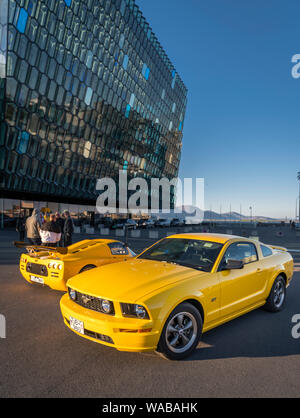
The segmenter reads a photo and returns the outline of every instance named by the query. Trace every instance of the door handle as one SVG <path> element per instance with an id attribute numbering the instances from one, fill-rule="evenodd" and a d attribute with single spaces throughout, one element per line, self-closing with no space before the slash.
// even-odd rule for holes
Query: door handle
<path id="1" fill-rule="evenodd" d="M 263 270 L 261 268 L 257 268 L 257 273 L 261 272 Z"/>

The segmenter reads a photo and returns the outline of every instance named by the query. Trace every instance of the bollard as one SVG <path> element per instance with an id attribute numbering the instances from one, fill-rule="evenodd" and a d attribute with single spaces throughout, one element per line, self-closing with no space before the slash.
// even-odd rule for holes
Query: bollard
<path id="1" fill-rule="evenodd" d="M 116 237 L 124 237 L 125 235 L 125 233 L 124 229 L 116 229 L 115 233 Z"/>
<path id="2" fill-rule="evenodd" d="M 176 232 L 173 232 L 171 231 L 166 233 L 166 237 L 174 235 L 176 235 Z"/>
<path id="3" fill-rule="evenodd" d="M 132 230 L 131 233 L 131 237 L 134 238 L 140 238 L 141 236 L 141 231 L 139 230 Z"/>
<path id="4" fill-rule="evenodd" d="M 157 239 L 159 238 L 159 234 L 158 231 L 149 231 L 149 239 Z"/>

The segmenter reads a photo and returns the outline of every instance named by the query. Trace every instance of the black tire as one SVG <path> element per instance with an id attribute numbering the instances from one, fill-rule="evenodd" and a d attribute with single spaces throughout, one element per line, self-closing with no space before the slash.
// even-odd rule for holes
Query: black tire
<path id="1" fill-rule="evenodd" d="M 200 340 L 202 334 L 203 322 L 202 318 L 198 310 L 190 303 L 182 303 L 175 308 L 169 316 L 163 328 L 157 350 L 158 354 L 169 360 L 181 360 L 191 355 L 197 346 Z"/>
<path id="2" fill-rule="evenodd" d="M 87 265 L 81 269 L 79 273 L 80 274 L 89 270 L 91 270 L 97 267 L 94 265 Z"/>
<path id="3" fill-rule="evenodd" d="M 285 304 L 286 298 L 286 283 L 284 278 L 280 275 L 281 276 L 278 276 L 273 285 L 271 291 L 264 307 L 265 310 L 271 312 L 278 312 L 282 310 Z"/>

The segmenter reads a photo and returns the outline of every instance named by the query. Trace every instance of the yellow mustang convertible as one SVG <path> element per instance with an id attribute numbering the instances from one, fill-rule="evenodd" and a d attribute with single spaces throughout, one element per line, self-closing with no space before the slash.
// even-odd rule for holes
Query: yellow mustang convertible
<path id="1" fill-rule="evenodd" d="M 68 292 L 61 300 L 61 309 L 65 324 L 75 332 L 83 337 L 115 348 L 121 351 L 145 352 L 155 350 L 166 358 L 180 360 L 190 355 L 199 343 L 202 333 L 264 305 L 267 311 L 276 312 L 283 308 L 286 297 L 286 289 L 292 279 L 293 271 L 293 260 L 290 254 L 283 248 L 265 245 L 253 240 L 240 237 L 217 234 L 198 234 L 194 233 L 171 236 L 157 243 L 138 256 L 124 263 L 112 264 L 93 270 L 72 278 L 67 282 Z"/>
<path id="2" fill-rule="evenodd" d="M 40 246 L 31 246 L 24 243 L 15 242 L 15 246 L 21 248 L 27 248 L 28 254 L 22 254 L 20 258 L 20 271 L 23 277 L 30 283 L 36 283 L 46 285 L 55 290 L 63 291 L 67 291 L 66 282 L 71 277 L 91 269 L 109 264 L 125 261 L 135 255 L 127 246 L 120 242 L 112 240 L 106 240 L 97 239 L 81 241 L 66 248 L 52 248 Z"/>

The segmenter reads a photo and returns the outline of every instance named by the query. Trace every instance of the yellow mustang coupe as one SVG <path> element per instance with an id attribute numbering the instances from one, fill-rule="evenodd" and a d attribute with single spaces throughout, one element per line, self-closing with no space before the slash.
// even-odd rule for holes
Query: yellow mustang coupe
<path id="1" fill-rule="evenodd" d="M 20 248 L 26 247 L 28 254 L 22 254 L 20 258 L 20 271 L 22 275 L 28 282 L 46 285 L 55 290 L 63 291 L 67 291 L 66 282 L 71 277 L 94 268 L 127 260 L 135 255 L 127 246 L 120 242 L 112 240 L 97 239 L 81 241 L 66 248 L 52 248 L 40 246 L 32 246 L 17 242 L 14 245 Z"/>
<path id="2" fill-rule="evenodd" d="M 68 291 L 61 300 L 61 310 L 65 324 L 76 333 L 83 337 L 123 351 L 145 352 L 155 350 L 166 358 L 180 360 L 190 355 L 199 343 L 202 333 L 264 305 L 267 311 L 276 312 L 283 308 L 286 297 L 286 289 L 290 283 L 293 273 L 293 260 L 290 254 L 283 248 L 265 245 L 257 241 L 240 237 L 217 234 L 200 234 L 194 233 L 175 235 L 164 239 L 131 260 L 86 272 L 82 275 L 71 278 L 67 283 Z"/>

